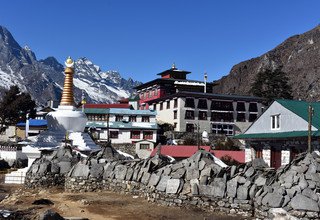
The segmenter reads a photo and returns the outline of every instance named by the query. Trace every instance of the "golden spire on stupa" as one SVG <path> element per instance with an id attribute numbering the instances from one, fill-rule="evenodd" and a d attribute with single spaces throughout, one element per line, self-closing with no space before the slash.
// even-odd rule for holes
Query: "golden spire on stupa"
<path id="1" fill-rule="evenodd" d="M 71 58 L 69 55 L 65 63 L 66 66 L 65 71 L 65 78 L 63 91 L 61 100 L 60 105 L 67 106 L 74 106 L 73 86 L 73 82 L 74 66 L 74 62 Z"/>

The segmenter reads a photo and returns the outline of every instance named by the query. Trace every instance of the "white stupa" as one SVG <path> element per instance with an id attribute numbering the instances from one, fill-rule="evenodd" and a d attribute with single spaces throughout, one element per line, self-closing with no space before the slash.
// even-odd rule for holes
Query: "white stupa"
<path id="1" fill-rule="evenodd" d="M 46 116 L 47 122 L 48 130 L 44 131 L 37 136 L 34 141 L 22 149 L 22 152 L 26 154 L 28 158 L 28 167 L 19 170 L 6 175 L 5 179 L 5 183 L 23 183 L 25 175 L 27 171 L 35 159 L 40 157 L 43 150 L 50 151 L 55 150 L 66 143 L 66 141 L 72 145 L 74 150 L 82 154 L 89 154 L 90 152 L 100 150 L 100 147 L 96 145 L 89 135 L 88 133 L 83 133 L 87 122 L 87 118 L 84 112 L 80 111 L 74 107 L 73 85 L 74 63 L 70 56 L 66 61 L 64 89 L 63 90 L 61 101 L 57 111 L 51 112 Z"/>

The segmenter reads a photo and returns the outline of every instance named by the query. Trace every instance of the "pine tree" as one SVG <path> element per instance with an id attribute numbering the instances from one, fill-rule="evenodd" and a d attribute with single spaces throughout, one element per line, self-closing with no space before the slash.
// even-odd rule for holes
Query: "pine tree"
<path id="1" fill-rule="evenodd" d="M 292 89 L 290 85 L 288 83 L 289 80 L 285 73 L 279 69 L 272 71 L 268 69 L 266 70 L 258 73 L 254 82 L 251 87 L 251 88 L 250 92 L 255 96 L 266 98 L 268 103 L 275 99 L 291 99 L 293 98 L 292 93 Z"/>
<path id="2" fill-rule="evenodd" d="M 5 92 L 5 94 L 2 99 L 0 103 L 0 126 L 1 128 L 7 125 L 10 125 L 15 124 L 20 121 L 25 121 L 26 119 L 26 114 L 29 113 L 31 118 L 33 118 L 34 117 L 36 112 L 35 107 L 36 105 L 29 94 L 27 93 L 20 92 L 19 88 L 16 86 L 11 86 L 9 90 Z"/>

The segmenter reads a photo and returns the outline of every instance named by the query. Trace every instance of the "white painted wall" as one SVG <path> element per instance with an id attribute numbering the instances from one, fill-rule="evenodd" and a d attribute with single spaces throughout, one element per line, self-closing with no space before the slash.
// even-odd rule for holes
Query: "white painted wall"
<path id="1" fill-rule="evenodd" d="M 282 105 L 275 101 L 272 104 L 260 117 L 244 134 L 263 133 L 283 132 L 298 131 L 304 131 L 308 130 L 308 122 L 303 119 L 289 110 L 283 107 Z M 276 130 L 271 130 L 271 116 L 274 115 L 278 115 L 276 114 L 280 114 L 280 129 Z M 312 130 L 318 130 L 313 126 L 312 126 Z"/>
<path id="2" fill-rule="evenodd" d="M 281 153 L 281 165 L 285 165 L 289 163 L 290 161 L 290 151 L 288 150 L 282 150 Z"/>
<path id="3" fill-rule="evenodd" d="M 263 149 L 262 152 L 263 159 L 268 165 L 270 168 L 271 160 L 271 153 L 270 149 Z"/>

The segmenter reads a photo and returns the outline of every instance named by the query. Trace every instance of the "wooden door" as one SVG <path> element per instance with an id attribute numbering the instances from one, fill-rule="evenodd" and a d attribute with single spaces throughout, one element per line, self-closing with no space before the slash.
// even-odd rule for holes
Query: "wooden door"
<path id="1" fill-rule="evenodd" d="M 272 147 L 271 148 L 271 162 L 270 160 L 271 167 L 276 168 L 274 169 L 278 169 L 281 165 L 281 150 L 276 149 L 278 148 Z"/>

